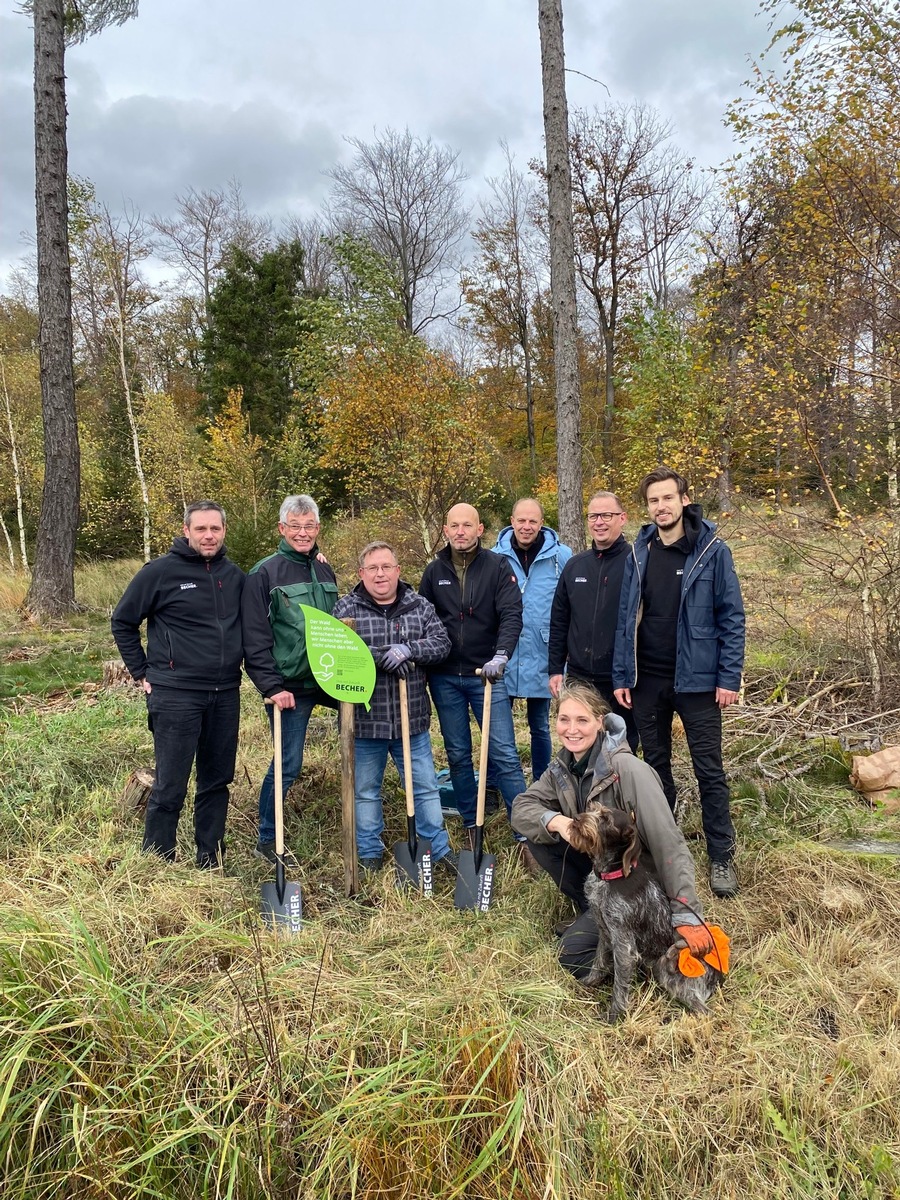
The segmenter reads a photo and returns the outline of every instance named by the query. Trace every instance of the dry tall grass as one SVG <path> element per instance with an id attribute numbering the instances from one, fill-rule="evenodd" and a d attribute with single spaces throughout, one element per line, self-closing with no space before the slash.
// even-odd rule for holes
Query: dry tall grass
<path id="1" fill-rule="evenodd" d="M 868 813 L 824 771 L 777 782 L 754 775 L 753 730 L 742 733 L 738 801 L 743 891 L 732 903 L 713 901 L 698 869 L 705 909 L 733 935 L 733 971 L 708 1018 L 684 1016 L 648 982 L 639 986 L 631 1016 L 612 1030 L 597 1022 L 598 1000 L 559 971 L 552 929 L 565 907 L 551 885 L 521 872 L 503 816 L 492 818 L 487 836 L 500 861 L 494 903 L 486 916 L 455 912 L 448 880 L 430 903 L 401 894 L 387 871 L 352 902 L 341 895 L 337 742 L 331 716 L 314 717 L 304 777 L 289 802 L 288 836 L 301 857 L 306 925 L 300 937 L 279 941 L 258 922 L 259 889 L 268 872 L 251 854 L 259 783 L 270 752 L 262 706 L 248 688 L 231 815 L 227 878 L 139 856 L 140 822 L 116 802 L 128 771 L 153 757 L 143 705 L 125 690 L 21 697 L 0 718 L 0 1158 L 4 1199 L 258 1197 L 310 1200 L 453 1197 L 469 1200 L 628 1200 L 900 1197 L 900 882 L 896 859 L 845 855 L 816 842 L 849 832 L 900 838 L 900 820 Z M 89 607 L 103 614 L 132 572 L 98 568 L 91 578 Z M 403 802 L 396 780 L 388 788 L 389 842 L 404 836 Z M 185 864 L 192 858 L 187 815 L 180 840 Z"/>
<path id="2" fill-rule="evenodd" d="M 550 928 L 563 909 L 549 882 L 525 877 L 514 858 L 503 818 L 494 818 L 489 835 L 501 862 L 495 902 L 486 917 L 456 913 L 447 882 L 432 903 L 403 896 L 387 872 L 355 902 L 340 896 L 336 740 L 328 717 L 316 727 L 308 781 L 293 797 L 289 831 L 301 853 L 308 922 L 301 936 L 282 942 L 262 931 L 256 914 L 264 869 L 249 857 L 256 789 L 267 755 L 262 714 L 248 703 L 229 854 L 234 876 L 222 878 L 140 857 L 135 819 L 117 811 L 114 798 L 128 768 L 150 748 L 140 704 L 118 694 L 74 701 L 57 716 L 25 711 L 8 723 L 0 763 L 6 867 L 0 890 L 0 985 L 5 999 L 0 1031 L 0 1151 L 13 1196 L 462 1197 L 472 1200 L 593 1197 L 891 1197 L 900 1189 L 900 880 L 892 859 L 857 859 L 809 843 L 771 848 L 758 841 L 741 855 L 744 889 L 736 902 L 714 902 L 701 884 L 707 910 L 733 934 L 735 967 L 709 1018 L 683 1016 L 648 983 L 641 986 L 630 1019 L 612 1030 L 596 1022 L 596 999 L 559 972 Z M 390 837 L 402 836 L 402 802 L 392 788 Z"/>

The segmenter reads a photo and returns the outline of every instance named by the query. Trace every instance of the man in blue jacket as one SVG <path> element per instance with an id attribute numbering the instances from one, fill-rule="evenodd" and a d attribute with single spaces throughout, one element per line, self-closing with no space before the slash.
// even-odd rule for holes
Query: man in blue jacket
<path id="1" fill-rule="evenodd" d="M 740 890 L 734 865 L 735 833 L 731 818 L 729 789 L 722 762 L 722 710 L 739 699 L 745 646 L 745 615 L 732 555 L 698 505 L 690 503 L 687 480 L 664 465 L 644 477 L 638 490 L 652 520 L 638 534 L 624 572 L 613 666 L 614 695 L 623 706 L 633 708 L 646 761 L 658 771 L 670 807 L 675 808 L 676 792 L 671 765 L 673 713 L 681 716 L 699 790 L 713 893 L 728 898 Z"/>
<path id="2" fill-rule="evenodd" d="M 221 866 L 230 787 L 234 774 L 239 723 L 242 648 L 240 610 L 245 578 L 240 568 L 225 556 L 225 512 L 216 502 L 200 500 L 186 506 L 182 536 L 175 539 L 169 552 L 143 566 L 127 587 L 112 616 L 112 634 L 127 669 L 144 690 L 155 754 L 155 779 L 145 814 L 143 851 L 174 861 L 177 830 L 192 767 L 196 761 L 194 824 L 197 866 L 204 870 Z M 147 620 L 146 652 L 141 641 L 140 626 Z"/>
<path id="3" fill-rule="evenodd" d="M 551 604 L 564 566 L 572 556 L 572 550 L 562 543 L 554 530 L 543 525 L 543 509 L 533 497 L 516 501 L 512 511 L 510 525 L 502 529 L 492 551 L 505 557 L 515 576 L 523 601 L 523 628 L 515 651 L 504 674 L 509 698 L 525 698 L 531 743 L 532 776 L 536 781 L 548 767 L 552 756 L 552 745 L 549 727 L 550 691 L 548 676 L 548 646 Z"/>

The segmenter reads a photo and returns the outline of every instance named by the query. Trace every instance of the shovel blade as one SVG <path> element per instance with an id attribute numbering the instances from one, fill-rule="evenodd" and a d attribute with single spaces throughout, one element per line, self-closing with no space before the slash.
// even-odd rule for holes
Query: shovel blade
<path id="1" fill-rule="evenodd" d="M 393 854 L 395 859 L 397 875 L 397 886 L 402 889 L 413 889 L 429 899 L 433 896 L 433 862 L 431 854 L 431 844 L 426 840 L 418 839 L 415 858 L 413 858 L 408 841 L 400 842 L 393 845 Z"/>
<path id="2" fill-rule="evenodd" d="M 496 863 L 495 855 L 484 853 L 480 854 L 480 862 L 476 869 L 476 854 L 470 850 L 463 850 L 459 856 L 459 865 L 454 897 L 454 904 L 457 909 L 487 912 L 491 901 Z"/>
<path id="3" fill-rule="evenodd" d="M 267 882 L 261 887 L 261 915 L 266 925 L 277 933 L 298 934 L 302 929 L 302 901 L 300 884 L 286 882 L 280 900 L 277 882 Z"/>

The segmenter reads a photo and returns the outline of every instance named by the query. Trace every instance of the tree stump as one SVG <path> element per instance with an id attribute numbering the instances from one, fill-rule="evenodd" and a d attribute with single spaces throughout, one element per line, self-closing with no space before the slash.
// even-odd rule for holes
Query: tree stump
<path id="1" fill-rule="evenodd" d="M 135 681 L 121 660 L 108 660 L 103 663 L 103 671 L 102 684 L 104 688 L 125 687 L 138 688 L 142 686 Z"/>
<path id="2" fill-rule="evenodd" d="M 128 813 L 141 813 L 146 807 L 155 779 L 155 768 L 139 768 L 133 771 L 127 781 L 120 797 L 120 805 Z"/>

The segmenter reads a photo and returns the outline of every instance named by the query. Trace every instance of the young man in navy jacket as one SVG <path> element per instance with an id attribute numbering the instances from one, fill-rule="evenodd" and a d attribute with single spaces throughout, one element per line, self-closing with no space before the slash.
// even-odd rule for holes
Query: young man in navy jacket
<path id="1" fill-rule="evenodd" d="M 639 490 L 652 521 L 639 531 L 626 565 L 619 612 L 613 670 L 615 697 L 626 708 L 633 707 L 645 760 L 658 771 L 670 806 L 675 811 L 676 791 L 671 766 L 673 713 L 681 716 L 699 790 L 713 892 L 720 897 L 733 897 L 739 889 L 734 863 L 735 834 L 730 813 L 730 795 L 722 760 L 722 710 L 739 699 L 745 646 L 745 613 L 732 557 L 713 524 L 703 518 L 699 505 L 691 504 L 686 479 L 662 465 L 644 477 Z"/>

